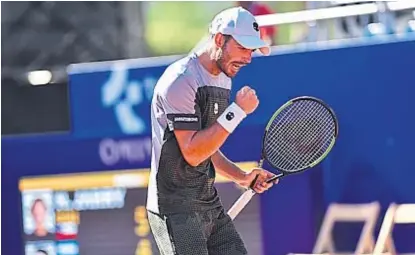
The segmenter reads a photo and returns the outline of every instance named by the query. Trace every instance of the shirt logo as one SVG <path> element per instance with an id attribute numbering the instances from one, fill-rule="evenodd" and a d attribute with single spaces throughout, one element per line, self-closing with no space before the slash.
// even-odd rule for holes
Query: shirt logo
<path id="1" fill-rule="evenodd" d="M 218 110 L 219 112 L 218 107 L 218 103 L 215 103 L 214 106 L 214 113 L 215 115 L 218 114 Z"/>
<path id="2" fill-rule="evenodd" d="M 167 123 L 170 131 L 173 131 L 174 130 L 174 126 L 172 121 L 168 119 L 167 118 Z"/>

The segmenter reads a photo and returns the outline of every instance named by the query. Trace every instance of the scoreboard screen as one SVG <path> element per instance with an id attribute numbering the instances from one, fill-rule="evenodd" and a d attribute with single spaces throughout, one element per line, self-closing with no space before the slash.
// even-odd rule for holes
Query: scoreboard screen
<path id="1" fill-rule="evenodd" d="M 121 170 L 117 171 L 48 176 L 40 176 L 21 179 L 19 184 L 22 200 L 22 227 L 25 255 L 125 255 L 155 255 L 159 254 L 147 220 L 146 199 L 149 169 L 138 169 L 136 170 Z M 235 224 L 246 244 L 249 254 L 262 254 L 262 244 L 258 195 L 256 196 L 238 217 Z M 239 198 L 243 191 L 235 184 L 219 177 L 215 184 L 226 210 Z M 239 165 L 244 169 L 248 169 L 255 164 L 244 163 Z"/>

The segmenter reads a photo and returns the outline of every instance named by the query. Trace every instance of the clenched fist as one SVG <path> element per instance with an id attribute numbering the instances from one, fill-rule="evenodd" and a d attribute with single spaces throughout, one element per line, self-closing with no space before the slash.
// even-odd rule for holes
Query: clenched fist
<path id="1" fill-rule="evenodd" d="M 236 97 L 235 103 L 242 109 L 243 109 L 246 114 L 249 114 L 253 112 L 257 107 L 259 103 L 255 90 L 252 89 L 248 86 L 246 86 L 237 92 Z"/>

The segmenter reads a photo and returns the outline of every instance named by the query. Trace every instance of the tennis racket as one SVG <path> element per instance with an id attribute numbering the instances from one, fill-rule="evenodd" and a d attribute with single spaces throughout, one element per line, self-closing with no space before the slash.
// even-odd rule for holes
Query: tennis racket
<path id="1" fill-rule="evenodd" d="M 261 169 L 265 159 L 274 168 L 281 172 L 266 182 L 271 183 L 277 179 L 309 169 L 321 162 L 328 154 L 334 145 L 338 134 L 338 122 L 334 112 L 328 105 L 318 98 L 305 96 L 295 98 L 288 101 L 277 110 L 270 119 L 267 125 L 263 136 L 261 158 L 258 165 Z M 233 219 L 237 216 L 248 203 L 255 194 L 253 188 L 256 182 L 257 176 L 253 181 L 250 186 L 233 205 L 228 212 L 229 216 Z"/>

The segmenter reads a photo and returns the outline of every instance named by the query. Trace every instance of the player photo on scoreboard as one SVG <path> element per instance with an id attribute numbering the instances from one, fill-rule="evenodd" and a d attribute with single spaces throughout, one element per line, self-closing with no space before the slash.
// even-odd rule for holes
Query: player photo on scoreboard
<path id="1" fill-rule="evenodd" d="M 23 218 L 24 216 L 23 224 L 25 236 L 25 240 L 29 241 L 48 240 L 55 240 L 55 214 L 53 206 L 53 192 L 47 190 L 41 191 L 26 191 L 22 194 Z"/>
<path id="2" fill-rule="evenodd" d="M 38 241 L 36 242 L 30 242 L 26 243 L 25 248 L 25 255 L 56 255 L 56 247 L 54 242 L 52 241 Z"/>

